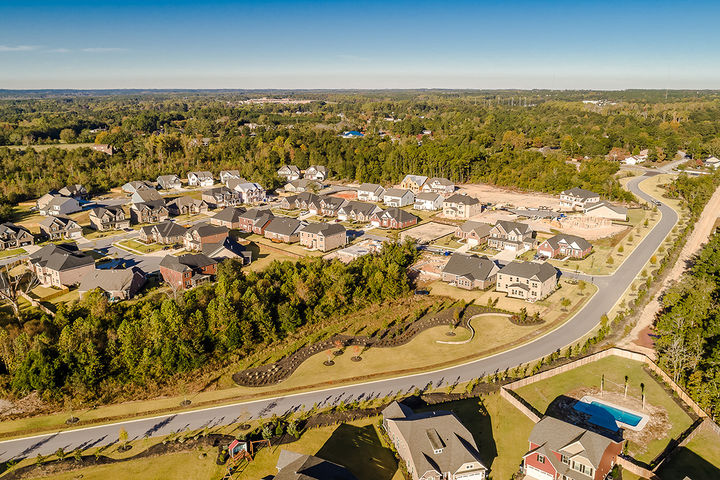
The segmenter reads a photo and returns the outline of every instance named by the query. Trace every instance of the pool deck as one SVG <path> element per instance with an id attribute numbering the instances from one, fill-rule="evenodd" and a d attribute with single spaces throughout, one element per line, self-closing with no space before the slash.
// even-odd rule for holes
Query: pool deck
<path id="1" fill-rule="evenodd" d="M 630 414 L 640 417 L 638 424 L 634 426 L 615 419 L 618 427 L 631 430 L 638 431 L 642 430 L 645 427 L 649 420 L 649 416 L 640 412 L 621 406 L 593 396 L 589 396 L 585 395 L 578 402 L 589 404 L 593 402 L 599 403 Z"/>

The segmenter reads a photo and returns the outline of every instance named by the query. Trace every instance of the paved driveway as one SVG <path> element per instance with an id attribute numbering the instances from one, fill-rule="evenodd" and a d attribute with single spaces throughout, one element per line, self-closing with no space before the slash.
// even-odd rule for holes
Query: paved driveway
<path id="1" fill-rule="evenodd" d="M 131 439 L 147 436 L 165 435 L 179 431 L 229 424 L 249 418 L 265 417 L 296 410 L 304 406 L 309 408 L 316 403 L 321 407 L 340 402 L 381 397 L 399 392 L 408 392 L 431 383 L 435 386 L 468 380 L 531 362 L 576 342 L 598 324 L 601 315 L 613 307 L 676 223 L 678 214 L 664 203 L 659 209 L 663 217 L 653 229 L 613 275 L 596 279 L 598 292 L 574 317 L 553 331 L 525 345 L 492 356 L 436 371 L 309 392 L 173 414 L 67 431 L 62 430 L 54 433 L 0 442 L 0 461 L 16 458 L 50 454 L 60 448 L 69 450 L 117 442 L 118 431 L 121 426 L 127 431 Z M 639 197 L 649 200 L 649 196 L 640 191 L 636 185 L 646 177 L 640 177 L 629 181 L 628 188 Z"/>

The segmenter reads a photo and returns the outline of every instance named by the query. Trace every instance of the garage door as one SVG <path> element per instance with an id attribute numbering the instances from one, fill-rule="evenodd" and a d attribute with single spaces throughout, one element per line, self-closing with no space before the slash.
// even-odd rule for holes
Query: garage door
<path id="1" fill-rule="evenodd" d="M 540 480 L 554 480 L 553 475 L 547 473 L 532 466 L 526 465 L 526 474 L 531 477 Z"/>

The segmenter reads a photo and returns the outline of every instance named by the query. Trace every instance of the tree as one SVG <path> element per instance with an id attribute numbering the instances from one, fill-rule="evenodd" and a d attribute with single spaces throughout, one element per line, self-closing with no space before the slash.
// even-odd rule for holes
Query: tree
<path id="1" fill-rule="evenodd" d="M 564 311 L 567 311 L 567 307 L 569 307 L 571 303 L 571 300 L 567 298 L 563 297 L 560 302 L 562 306 Z"/>
<path id="2" fill-rule="evenodd" d="M 122 427 L 119 429 L 118 436 L 118 440 L 122 447 L 126 447 L 128 440 L 128 434 L 126 430 Z"/>
<path id="3" fill-rule="evenodd" d="M 608 265 L 612 265 L 614 264 L 614 260 L 612 256 L 608 256 L 606 262 Z"/>
<path id="4" fill-rule="evenodd" d="M 587 287 L 587 283 L 583 280 L 579 280 L 577 285 L 580 293 L 582 296 L 584 293 L 584 291 Z"/>
<path id="5" fill-rule="evenodd" d="M 65 143 L 72 143 L 75 138 L 75 131 L 71 129 L 67 128 L 66 129 L 62 129 L 59 135 L 60 139 Z"/>
<path id="6" fill-rule="evenodd" d="M 25 272 L 15 276 L 11 276 L 8 265 L 0 271 L 0 300 L 10 305 L 15 316 L 18 321 L 22 320 L 22 313 L 20 309 L 19 300 L 20 296 L 30 291 L 38 285 L 37 277 L 32 272 Z"/>

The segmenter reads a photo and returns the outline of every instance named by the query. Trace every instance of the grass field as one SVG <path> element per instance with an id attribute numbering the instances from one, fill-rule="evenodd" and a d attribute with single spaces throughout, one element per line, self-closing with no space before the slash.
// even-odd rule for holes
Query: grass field
<path id="1" fill-rule="evenodd" d="M 707 428 L 696 435 L 685 447 L 681 447 L 659 470 L 659 476 L 663 479 L 680 479 L 686 476 L 694 480 L 708 480 L 720 478 L 720 436 Z"/>
<path id="2" fill-rule="evenodd" d="M 14 249 L 11 249 L 0 251 L 0 259 L 20 255 L 26 254 L 28 252 L 23 248 L 18 248 Z"/>
<path id="3" fill-rule="evenodd" d="M 645 385 L 645 393 L 648 404 L 666 409 L 672 426 L 666 437 L 653 440 L 644 448 L 630 442 L 630 453 L 642 461 L 650 461 L 662 451 L 671 439 L 676 437 L 692 424 L 692 420 L 655 379 L 644 370 L 642 363 L 611 356 L 541 381 L 517 389 L 516 392 L 543 414 L 551 402 L 560 396 L 577 389 L 587 387 L 600 388 L 601 377 L 605 374 L 605 390 L 622 392 L 625 374 L 629 379 L 628 397 L 641 398 L 641 383 Z"/>
<path id="4" fill-rule="evenodd" d="M 156 244 L 157 243 L 150 244 L 146 244 L 142 242 L 132 239 L 128 239 L 117 242 L 116 245 L 122 248 L 123 247 L 140 252 L 145 254 L 155 252 L 163 249 L 166 245 Z"/>

